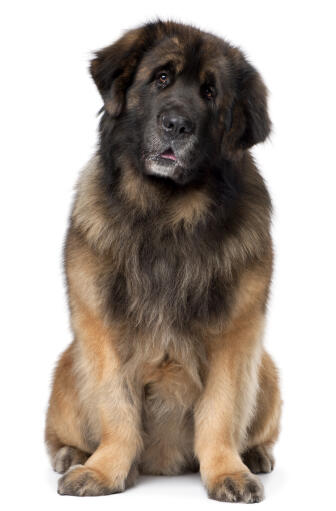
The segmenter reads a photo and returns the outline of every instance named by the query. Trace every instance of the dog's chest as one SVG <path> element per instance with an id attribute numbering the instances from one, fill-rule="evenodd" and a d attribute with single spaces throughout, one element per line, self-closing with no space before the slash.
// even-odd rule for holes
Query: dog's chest
<path id="1" fill-rule="evenodd" d="M 145 399 L 149 405 L 163 406 L 167 409 L 179 406 L 186 409 L 191 408 L 193 403 L 199 394 L 201 386 L 197 368 L 191 366 L 188 370 L 175 360 L 164 357 L 160 363 L 156 364 L 144 364 L 144 377 L 143 381 L 144 387 L 144 395 Z"/>
<path id="2" fill-rule="evenodd" d="M 207 321 L 223 314 L 229 305 L 232 293 L 232 286 L 225 278 L 220 261 L 220 253 L 215 251 L 210 253 L 207 246 L 196 241 L 174 240 L 168 237 L 159 241 L 149 236 L 130 246 L 124 257 L 124 263 L 118 273 L 111 275 L 109 287 L 109 302 L 112 312 L 117 315 L 127 316 L 134 319 L 139 325 L 156 326 L 163 323 L 179 330 L 190 326 L 193 321 Z"/>

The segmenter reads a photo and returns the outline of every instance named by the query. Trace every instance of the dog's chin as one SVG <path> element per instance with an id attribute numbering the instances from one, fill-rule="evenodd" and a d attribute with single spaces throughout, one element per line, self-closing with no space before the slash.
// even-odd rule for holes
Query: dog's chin
<path id="1" fill-rule="evenodd" d="M 161 158 L 157 158 L 153 159 L 146 159 L 144 167 L 145 167 L 145 175 L 152 176 L 163 179 L 170 180 L 178 184 L 183 185 L 188 183 L 193 180 L 194 176 L 193 170 L 182 166 L 178 161 Z"/>

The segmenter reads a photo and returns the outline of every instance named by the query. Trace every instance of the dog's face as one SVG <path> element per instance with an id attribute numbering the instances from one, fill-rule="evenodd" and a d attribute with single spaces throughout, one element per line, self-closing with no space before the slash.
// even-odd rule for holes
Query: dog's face
<path id="1" fill-rule="evenodd" d="M 225 126 L 221 114 L 230 122 L 230 105 L 233 99 L 228 82 L 224 93 L 225 76 L 222 76 L 221 69 L 225 68 L 224 58 L 212 52 L 212 58 L 205 52 L 205 48 L 179 44 L 178 40 L 169 39 L 162 42 L 145 56 L 139 66 L 134 85 L 129 92 L 129 98 L 141 98 L 142 109 L 138 101 L 137 111 L 142 119 L 141 141 L 142 157 L 144 172 L 149 174 L 167 177 L 181 184 L 191 181 L 203 171 L 214 154 L 218 154 Z M 142 77 L 137 88 L 137 76 Z M 220 59 L 216 65 L 215 55 Z"/>
<path id="2" fill-rule="evenodd" d="M 105 123 L 110 124 L 109 136 L 115 136 L 115 128 L 118 127 L 118 138 L 128 142 L 124 145 L 127 156 L 132 155 L 133 163 L 145 175 L 167 178 L 179 184 L 186 184 L 209 172 L 211 167 L 219 163 L 222 158 L 230 159 L 256 143 L 265 139 L 269 132 L 270 125 L 266 108 L 266 89 L 258 73 L 245 59 L 240 51 L 230 46 L 222 40 L 189 27 L 169 22 L 165 23 L 157 22 L 129 32 L 113 45 L 100 51 L 91 64 L 92 75 L 104 99 L 106 115 Z M 105 136 L 104 143 L 109 143 Z"/>

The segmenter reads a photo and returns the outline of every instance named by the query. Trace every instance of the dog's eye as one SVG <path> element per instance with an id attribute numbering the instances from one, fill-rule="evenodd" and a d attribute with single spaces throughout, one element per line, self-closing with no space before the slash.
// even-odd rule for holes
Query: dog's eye
<path id="1" fill-rule="evenodd" d="M 204 85 L 201 90 L 201 93 L 204 98 L 208 100 L 210 100 L 214 98 L 216 94 L 215 88 L 212 86 L 208 85 Z"/>
<path id="2" fill-rule="evenodd" d="M 164 71 L 161 71 L 157 74 L 156 79 L 157 83 L 160 87 L 164 87 L 168 85 L 170 82 L 170 78 L 168 72 Z"/>

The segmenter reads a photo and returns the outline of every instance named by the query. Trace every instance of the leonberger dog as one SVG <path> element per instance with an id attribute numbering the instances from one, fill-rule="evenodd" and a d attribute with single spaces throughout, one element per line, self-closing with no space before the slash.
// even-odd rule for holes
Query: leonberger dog
<path id="1" fill-rule="evenodd" d="M 237 48 L 213 35 L 181 23 L 156 21 L 127 32 L 116 42 L 96 53 L 89 68 L 103 100 L 98 149 L 79 178 L 65 245 L 65 266 L 73 340 L 57 363 L 46 423 L 46 443 L 55 471 L 65 474 L 59 479 L 58 492 L 63 495 L 104 495 L 120 492 L 134 483 L 138 474 L 175 474 L 199 470 L 209 496 L 220 501 L 259 502 L 263 497 L 263 485 L 255 474 L 270 472 L 275 462 L 271 451 L 278 436 L 281 403 L 277 371 L 262 342 L 272 269 L 272 244 L 270 232 L 271 201 L 264 182 L 248 149 L 266 139 L 271 129 L 267 109 L 267 90 L 258 72 Z"/>

